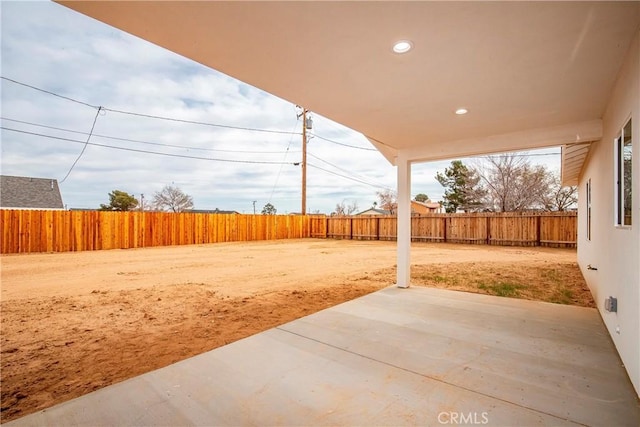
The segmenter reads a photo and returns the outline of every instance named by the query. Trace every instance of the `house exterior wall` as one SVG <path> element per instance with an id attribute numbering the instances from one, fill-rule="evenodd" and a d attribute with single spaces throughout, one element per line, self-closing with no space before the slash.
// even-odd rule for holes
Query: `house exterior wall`
<path id="1" fill-rule="evenodd" d="M 578 262 L 606 326 L 625 366 L 636 391 L 640 396 L 640 33 L 638 31 L 631 46 L 612 92 L 603 120 L 603 139 L 593 145 L 579 180 Z M 615 155 L 614 140 L 630 117 L 632 121 L 632 183 L 632 225 L 628 227 L 615 226 L 615 190 L 614 161 Z M 591 240 L 587 234 L 587 204 L 586 190 L 589 179 L 591 183 Z M 617 312 L 605 311 L 605 299 L 610 296 L 617 298 Z M 588 269 L 589 265 L 597 270 Z"/>
<path id="2" fill-rule="evenodd" d="M 436 213 L 440 210 L 437 208 L 433 208 L 422 203 L 412 200 L 411 203 L 411 208 L 412 214 L 421 214 Z"/>

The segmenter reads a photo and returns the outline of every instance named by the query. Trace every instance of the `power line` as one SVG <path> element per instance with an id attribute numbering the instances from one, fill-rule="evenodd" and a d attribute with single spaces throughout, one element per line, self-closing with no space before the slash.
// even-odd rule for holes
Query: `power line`
<path id="1" fill-rule="evenodd" d="M 239 130 L 278 134 L 289 134 L 290 132 L 275 130 L 226 125 L 203 122 L 154 115 L 127 111 L 95 106 L 85 102 L 69 97 L 65 96 L 21 82 L 2 76 L 0 76 L 1 79 L 29 88 L 54 96 L 93 108 L 120 114 L 129 115 L 154 119 L 191 124 Z"/>
<path id="2" fill-rule="evenodd" d="M 2 76 L 0 76 L 1 79 L 38 91 L 60 98 L 76 103 L 96 109 L 100 109 L 99 106 L 92 105 L 88 103 L 62 95 L 43 89 L 21 82 Z"/>
<path id="3" fill-rule="evenodd" d="M 307 163 L 308 165 L 309 166 L 327 173 L 347 179 L 367 185 L 375 188 L 379 188 L 388 189 L 388 187 L 377 185 L 361 180 L 357 178 L 344 175 L 328 170 L 318 166 L 311 163 Z"/>
<path id="4" fill-rule="evenodd" d="M 275 164 L 273 165 L 288 164 L 293 165 L 293 163 L 289 163 L 266 161 L 243 160 L 231 159 L 212 158 L 175 154 L 136 149 L 133 148 L 112 146 L 93 142 L 88 142 L 49 135 L 31 132 L 0 126 L 0 129 L 14 132 L 53 139 L 96 146 L 110 149 L 158 155 L 169 157 L 213 161 L 234 163 L 257 164 Z"/>
<path id="5" fill-rule="evenodd" d="M 373 148 L 363 147 L 356 146 L 332 140 L 318 135 L 314 133 L 311 133 L 312 136 L 323 140 L 328 142 L 347 147 L 367 151 L 377 151 L 377 150 Z"/>
<path id="6" fill-rule="evenodd" d="M 281 174 L 284 163 L 280 166 L 280 167 L 270 195 L 268 201 L 269 204 L 271 201 L 279 180 L 279 178 Z M 285 161 L 289 152 L 289 149 L 292 142 L 294 133 L 292 132 L 284 155 L 283 162 Z M 299 117 L 296 117 L 296 123 L 294 124 L 293 131 L 296 128 Z"/>
<path id="7" fill-rule="evenodd" d="M 111 136 L 98 134 L 93 134 L 94 137 L 120 141 L 137 143 L 150 145 L 193 150 L 236 153 L 259 154 L 279 154 L 283 151 L 263 151 L 241 150 L 230 150 L 206 148 L 160 143 Z M 1 120 L 9 121 L 28 125 L 38 127 L 62 131 L 77 134 L 88 135 L 88 133 L 80 131 L 46 125 L 25 121 L 3 117 L 0 117 Z"/>
<path id="8" fill-rule="evenodd" d="M 99 134 L 93 133 L 93 137 L 129 142 L 151 145 L 192 150 L 219 152 L 258 154 L 277 154 L 284 153 L 285 157 L 290 152 L 289 147 L 293 139 L 293 135 L 299 134 L 292 131 L 288 146 L 285 151 L 265 151 L 243 150 L 231 150 L 207 148 L 171 144 L 151 142 L 146 141 Z M 73 133 L 84 135 L 89 135 L 89 133 L 70 129 L 52 126 L 0 116 L 0 120 L 4 120 L 33 126 Z M 553 153 L 540 153 L 514 154 L 512 155 L 523 157 L 550 156 L 562 155 L 559 151 Z M 347 171 L 316 156 L 309 152 L 308 154 L 340 170 Z M 480 156 L 476 158 L 482 158 L 486 159 L 492 156 Z M 297 150 L 292 153 L 297 153 Z"/>
<path id="9" fill-rule="evenodd" d="M 91 129 L 82 150 L 76 159 L 71 166 L 69 170 L 62 180 L 61 179 L 60 184 L 64 183 L 84 153 L 88 145 L 96 123 L 101 110 L 101 107 L 99 107 L 94 118 L 93 125 L 92 123 Z"/>
<path id="10" fill-rule="evenodd" d="M 288 134 L 291 132 L 284 131 L 264 129 L 244 127 L 217 124 L 174 118 L 154 115 L 141 113 L 132 112 L 107 108 L 104 108 L 105 111 L 134 116 L 155 119 L 183 123 L 223 128 L 256 132 L 279 134 Z"/>
<path id="11" fill-rule="evenodd" d="M 339 170 L 348 174 L 348 175 L 357 179 L 368 179 L 368 178 L 361 175 L 359 177 L 355 175 L 350 171 L 340 167 L 321 158 L 317 156 L 312 153 L 308 153 L 309 155 L 322 162 Z M 391 188 L 390 188 L 378 183 L 374 183 L 370 185 L 374 185 L 377 186 L 381 188 L 386 188 L 391 190 Z"/>

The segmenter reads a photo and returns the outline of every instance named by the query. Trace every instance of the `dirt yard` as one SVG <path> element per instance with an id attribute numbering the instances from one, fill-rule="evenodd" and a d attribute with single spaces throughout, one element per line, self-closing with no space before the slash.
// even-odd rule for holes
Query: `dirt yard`
<path id="1" fill-rule="evenodd" d="M 395 242 L 363 242 L 307 239 L 303 240 L 224 244 L 90 252 L 1 256 L 1 421 L 5 422 L 103 387 L 215 348 L 297 318 L 391 285 L 395 274 Z M 514 248 L 444 244 L 414 244 L 412 251 L 412 284 L 593 307 L 591 296 L 577 267 L 575 249 Z"/>

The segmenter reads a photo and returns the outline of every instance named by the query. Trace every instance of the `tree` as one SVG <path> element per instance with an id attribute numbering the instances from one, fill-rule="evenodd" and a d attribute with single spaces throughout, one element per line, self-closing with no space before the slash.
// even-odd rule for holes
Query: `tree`
<path id="1" fill-rule="evenodd" d="M 455 160 L 451 162 L 451 166 L 445 169 L 444 174 L 438 172 L 435 179 L 445 188 L 445 192 L 442 203 L 447 213 L 454 213 L 460 209 L 466 211 L 477 211 L 483 207 L 482 199 L 485 195 L 485 191 L 480 184 L 480 178 L 475 170 L 467 167 L 459 160 Z"/>
<path id="2" fill-rule="evenodd" d="M 542 196 L 541 203 L 544 209 L 548 211 L 565 211 L 576 204 L 578 199 L 578 190 L 577 186 L 573 186 L 563 187 L 561 181 L 560 174 L 555 173 L 550 177 L 548 191 Z"/>
<path id="3" fill-rule="evenodd" d="M 389 189 L 387 189 L 382 191 L 378 191 L 376 194 L 379 200 L 379 204 L 380 208 L 388 211 L 392 214 L 395 214 L 397 209 L 397 193 Z"/>
<path id="4" fill-rule="evenodd" d="M 275 215 L 277 211 L 275 207 L 270 203 L 267 203 L 263 208 L 261 213 L 264 215 Z"/>
<path id="5" fill-rule="evenodd" d="M 429 197 L 425 194 L 424 193 L 420 193 L 415 196 L 414 200 L 420 202 L 428 202 L 430 201 Z"/>
<path id="6" fill-rule="evenodd" d="M 357 201 L 353 200 L 351 204 L 346 204 L 345 200 L 344 200 L 340 203 L 336 204 L 336 206 L 335 210 L 333 214 L 336 216 L 340 216 L 351 215 L 358 210 L 358 206 Z"/>
<path id="7" fill-rule="evenodd" d="M 135 208 L 138 204 L 138 200 L 134 196 L 127 193 L 123 191 L 118 190 L 114 190 L 108 194 L 110 202 L 108 205 L 102 204 L 100 206 L 100 210 L 109 211 L 129 211 Z"/>
<path id="8" fill-rule="evenodd" d="M 505 154 L 497 156 L 489 156 L 486 161 L 486 166 L 480 168 L 478 172 L 487 190 L 485 206 L 490 210 L 502 212 L 520 211 L 543 208 L 543 202 L 550 186 L 550 175 L 544 166 L 540 165 L 533 166 L 526 157 L 516 154 Z"/>
<path id="9" fill-rule="evenodd" d="M 153 210 L 176 212 L 183 212 L 190 209 L 194 206 L 192 197 L 186 194 L 180 189 L 177 187 L 167 185 L 160 191 L 154 193 L 152 204 Z"/>

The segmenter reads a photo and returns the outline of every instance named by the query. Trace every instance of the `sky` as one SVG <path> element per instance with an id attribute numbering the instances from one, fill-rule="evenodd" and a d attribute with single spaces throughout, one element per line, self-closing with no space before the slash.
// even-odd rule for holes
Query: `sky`
<path id="1" fill-rule="evenodd" d="M 177 187 L 193 198 L 195 209 L 221 209 L 253 214 L 270 202 L 281 214 L 301 211 L 301 167 L 302 123 L 295 105 L 207 67 L 52 2 L 1 2 L 0 6 L 1 32 L 1 153 L 0 170 L 3 175 L 26 176 L 58 179 L 66 208 L 98 208 L 113 190 L 125 191 L 148 203 L 166 185 Z M 396 188 L 396 169 L 359 133 L 312 112 L 313 127 L 308 145 L 307 212 L 331 213 L 338 203 L 357 204 L 359 210 L 367 210 L 377 199 L 376 192 Z M 412 165 L 412 196 L 423 192 L 436 202 L 442 199 L 444 189 L 434 178 L 450 164 L 450 160 Z M 560 169 L 560 148 L 529 151 L 531 163 L 540 163 L 555 171 Z"/>

